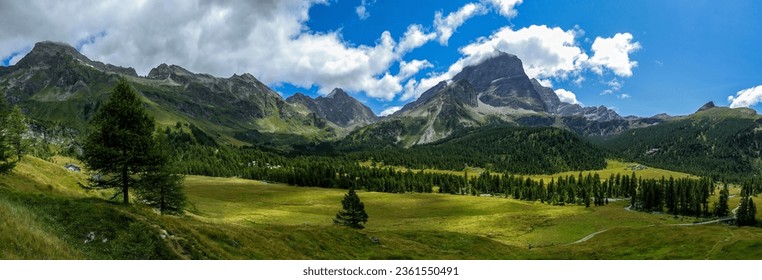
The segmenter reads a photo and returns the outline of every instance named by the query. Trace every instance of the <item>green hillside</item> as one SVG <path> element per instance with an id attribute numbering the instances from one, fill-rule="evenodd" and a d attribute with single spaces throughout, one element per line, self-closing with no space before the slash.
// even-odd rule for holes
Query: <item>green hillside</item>
<path id="1" fill-rule="evenodd" d="M 734 109 L 715 107 L 695 114 L 648 127 L 626 131 L 620 135 L 602 142 L 604 146 L 614 151 L 626 159 L 661 168 L 670 169 L 705 176 L 711 176 L 717 179 L 727 179 L 736 180 L 759 173 L 762 142 L 762 123 L 759 116 L 752 110 L 745 108 Z"/>
<path id="2" fill-rule="evenodd" d="M 107 201 L 108 193 L 84 192 L 75 183 L 85 178 L 80 174 L 65 170 L 62 165 L 71 159 L 59 158 L 53 163 L 26 156 L 13 173 L 0 177 L 0 212 L 4 218 L 0 230 L 0 258 L 5 259 L 489 259 L 652 259 L 762 259 L 761 251 L 748 249 L 762 246 L 762 229 L 712 225 L 700 226 L 673 226 L 693 222 L 693 218 L 675 218 L 671 216 L 625 211 L 626 202 L 613 202 L 605 206 L 586 208 L 579 206 L 555 206 L 503 198 L 429 194 L 394 194 L 359 192 L 370 217 L 366 230 L 354 230 L 332 225 L 331 219 L 338 209 L 344 190 L 294 187 L 248 180 L 190 176 L 186 180 L 186 193 L 189 199 L 189 212 L 183 217 L 162 216 L 139 204 L 123 205 Z M 602 232 L 583 242 L 573 243 L 596 232 Z"/>
<path id="3" fill-rule="evenodd" d="M 564 171 L 602 169 L 606 166 L 605 152 L 594 145 L 568 131 L 556 128 L 530 128 L 495 125 L 465 131 L 431 144 L 417 145 L 407 149 L 392 147 L 377 149 L 370 148 L 353 154 L 358 160 L 372 160 L 390 165 L 421 169 L 463 170 L 465 166 L 480 167 L 494 171 L 524 174 L 550 174 Z"/>

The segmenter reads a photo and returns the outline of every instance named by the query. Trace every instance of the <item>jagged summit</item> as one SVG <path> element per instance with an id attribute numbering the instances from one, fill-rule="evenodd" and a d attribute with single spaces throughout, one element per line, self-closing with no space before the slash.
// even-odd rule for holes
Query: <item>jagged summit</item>
<path id="1" fill-rule="evenodd" d="M 318 116 L 332 122 L 337 125 L 343 127 L 347 127 L 370 124 L 375 122 L 379 119 L 372 111 L 372 110 L 339 88 L 335 88 L 331 93 L 324 97 L 320 96 L 314 99 L 301 93 L 297 93 L 286 99 L 286 102 L 293 104 L 301 104 Z"/>
<path id="2" fill-rule="evenodd" d="M 712 108 L 715 108 L 716 106 L 713 101 L 711 101 L 701 106 L 696 112 L 700 112 L 708 110 Z"/>
<path id="3" fill-rule="evenodd" d="M 339 88 L 336 88 L 332 90 L 325 98 L 351 98 L 343 89 Z M 321 98 L 323 97 L 319 97 L 317 98 Z"/>
<path id="4" fill-rule="evenodd" d="M 72 60 L 77 62 L 103 71 L 132 76 L 137 76 L 136 72 L 133 68 L 127 67 L 122 67 L 91 60 L 82 54 L 75 48 L 65 43 L 48 41 L 37 42 L 30 52 L 14 66 L 18 68 L 47 67 L 59 66 Z"/>

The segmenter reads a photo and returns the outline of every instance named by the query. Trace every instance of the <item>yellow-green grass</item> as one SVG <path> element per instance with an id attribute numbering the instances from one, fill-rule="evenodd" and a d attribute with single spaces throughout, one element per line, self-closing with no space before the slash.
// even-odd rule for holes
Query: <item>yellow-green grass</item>
<path id="1" fill-rule="evenodd" d="M 570 258 L 593 259 L 601 258 L 610 259 L 628 258 L 633 259 L 711 259 L 762 258 L 762 252 L 734 247 L 743 244 L 754 248 L 762 246 L 762 231 L 758 228 L 738 228 L 730 226 L 705 225 L 697 226 L 677 226 L 696 222 L 695 218 L 625 211 L 626 201 L 613 202 L 606 206 L 586 208 L 579 206 L 549 206 L 542 204 L 495 197 L 479 197 L 436 194 L 390 194 L 358 191 L 359 195 L 365 204 L 370 218 L 362 233 L 387 239 L 405 233 L 403 238 L 421 241 L 420 237 L 432 234 L 480 237 L 480 242 L 495 241 L 495 250 L 513 252 L 509 255 L 494 254 L 495 258 L 532 258 L 549 259 Z M 192 203 L 192 212 L 206 222 L 227 225 L 263 227 L 278 225 L 287 228 L 320 232 L 337 230 L 330 221 L 339 209 L 344 190 L 293 187 L 232 178 L 215 178 L 191 176 L 186 179 L 186 190 Z M 570 244 L 599 230 L 603 232 L 581 244 Z M 456 241 L 440 240 L 446 243 Z"/>
<path id="2" fill-rule="evenodd" d="M 37 217 L 26 208 L 14 204 L 0 197 L 0 231 L 0 259 L 75 259 L 80 257 L 79 253 L 49 229 L 49 227 L 38 221 Z"/>
<path id="3" fill-rule="evenodd" d="M 762 259 L 762 232 L 759 228 L 741 227 L 722 225 L 682 226 L 667 226 L 663 225 L 631 228 L 624 227 L 616 228 L 600 233 L 588 242 L 559 246 L 540 248 L 533 250 L 532 257 L 549 257 L 563 259 L 758 259 Z"/>
<path id="4" fill-rule="evenodd" d="M 6 175 L 0 175 L 0 188 L 16 190 L 22 192 L 51 194 L 69 196 L 81 196 L 85 195 L 85 191 L 80 187 L 78 183 L 86 183 L 86 177 L 81 173 L 72 172 L 64 168 L 62 163 L 61 165 L 48 162 L 38 158 L 25 155 L 21 162 L 19 162 L 11 173 Z"/>
<path id="5" fill-rule="evenodd" d="M 638 165 L 637 163 L 631 163 L 614 160 L 607 160 L 607 165 L 605 169 L 597 170 L 592 170 L 570 171 L 551 174 L 531 175 L 523 175 L 536 180 L 543 179 L 546 183 L 553 179 L 557 179 L 559 176 L 566 177 L 570 175 L 576 176 L 581 173 L 585 176 L 589 173 L 593 174 L 598 173 L 602 180 L 608 179 L 612 175 L 616 176 L 616 174 L 627 175 L 631 175 L 633 171 L 628 167 Z M 695 176 L 686 173 L 650 167 L 646 167 L 646 169 L 636 170 L 636 176 L 646 179 L 656 179 L 674 177 L 675 179 L 680 178 L 695 178 Z M 411 170 L 413 172 L 423 172 L 464 176 L 467 174 L 469 178 L 477 177 L 485 170 L 482 168 L 474 167 L 459 171 L 434 169 L 415 169 L 399 166 L 390 166 L 396 170 L 401 171 Z M 361 166 L 372 166 L 370 161 L 359 162 Z"/>
<path id="6" fill-rule="evenodd" d="M 674 218 L 670 215 L 664 215 L 625 211 L 626 201 L 613 202 L 603 207 L 555 206 L 496 197 L 480 197 L 439 194 L 392 194 L 358 191 L 370 217 L 365 230 L 355 230 L 333 225 L 332 220 L 338 210 L 345 190 L 295 187 L 241 179 L 188 176 L 185 182 L 189 214 L 181 217 L 161 216 L 140 204 L 128 206 L 106 201 L 81 190 L 75 183 L 85 175 L 64 170 L 62 164 L 73 160 L 65 158 L 54 158 L 54 164 L 27 156 L 12 174 L 0 176 L 0 217 L 8 217 L 0 223 L 0 251 L 4 259 L 137 258 L 243 259 L 558 259 L 568 258 L 645 259 L 655 258 L 704 259 L 762 259 L 762 229 L 712 225 L 684 227 L 674 224 L 694 222 L 694 218 Z M 111 236 L 108 242 L 82 244 L 88 232 L 96 232 L 98 237 Z M 569 244 L 599 230 L 603 232 L 581 244 Z M 731 210 L 737 203 L 738 197 L 731 199 Z M 373 243 L 372 237 L 378 238 L 382 244 Z"/>
<path id="7" fill-rule="evenodd" d="M 607 160 L 607 165 L 605 169 L 599 170 L 594 170 L 574 171 L 564 172 L 548 175 L 531 175 L 530 177 L 536 180 L 542 179 L 547 183 L 551 178 L 555 179 L 561 176 L 565 177 L 570 175 L 577 176 L 581 171 L 584 177 L 588 173 L 596 173 L 600 176 L 602 180 L 607 179 L 612 175 L 616 176 L 616 174 L 626 175 L 630 175 L 634 172 L 628 167 L 639 165 L 636 163 L 623 162 L 615 160 Z M 640 177 L 644 179 L 656 179 L 674 177 L 675 179 L 680 178 L 685 178 L 690 177 L 695 178 L 695 176 L 685 173 L 674 171 L 650 167 L 646 167 L 645 169 L 634 171 L 637 177 Z"/>
<path id="8" fill-rule="evenodd" d="M 582 206 L 552 206 L 538 202 L 529 202 L 497 197 L 480 197 L 443 194 L 394 194 L 359 191 L 359 195 L 364 203 L 369 216 L 366 232 L 402 231 L 446 231 L 486 237 L 512 246 L 545 246 L 572 242 L 594 232 L 613 227 L 676 223 L 682 221 L 673 219 L 668 216 L 624 211 L 625 202 L 616 202 L 606 206 L 586 208 Z M 215 223 L 302 225 L 326 227 L 332 225 L 332 219 L 340 208 L 340 202 L 346 191 L 337 189 L 303 188 L 239 179 L 190 176 L 185 181 L 186 191 L 191 204 L 191 212 L 203 220 Z"/>

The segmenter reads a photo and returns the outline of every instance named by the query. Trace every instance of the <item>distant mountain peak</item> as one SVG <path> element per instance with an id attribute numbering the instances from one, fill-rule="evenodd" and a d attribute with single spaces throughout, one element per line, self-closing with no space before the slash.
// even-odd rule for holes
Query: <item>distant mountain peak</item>
<path id="1" fill-rule="evenodd" d="M 708 110 L 712 108 L 715 108 L 716 106 L 713 101 L 711 101 L 701 106 L 696 112 L 700 112 Z"/>
<path id="2" fill-rule="evenodd" d="M 133 68 L 127 67 L 122 67 L 91 60 L 82 54 L 75 48 L 65 43 L 48 41 L 37 42 L 31 51 L 14 66 L 24 68 L 39 66 L 47 66 L 60 65 L 63 63 L 67 63 L 72 60 L 76 61 L 81 64 L 87 65 L 100 70 L 124 75 L 137 76 L 136 72 Z"/>
<path id="3" fill-rule="evenodd" d="M 350 97 L 343 89 L 339 88 L 335 88 L 325 97 L 328 98 L 346 98 Z"/>
<path id="4" fill-rule="evenodd" d="M 336 88 L 328 95 L 324 97 L 320 96 L 314 99 L 301 93 L 296 93 L 285 100 L 292 104 L 301 104 L 318 116 L 327 120 L 341 127 L 348 127 L 358 125 L 365 125 L 376 122 L 378 118 L 372 111 L 372 110 L 348 94 L 340 88 Z"/>

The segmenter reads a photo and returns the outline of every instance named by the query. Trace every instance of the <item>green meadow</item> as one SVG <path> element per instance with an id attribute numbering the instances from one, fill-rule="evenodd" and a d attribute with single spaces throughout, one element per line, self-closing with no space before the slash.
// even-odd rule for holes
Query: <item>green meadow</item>
<path id="1" fill-rule="evenodd" d="M 612 175 L 616 176 L 616 174 L 627 175 L 631 175 L 634 171 L 637 176 L 646 179 L 656 179 L 673 177 L 677 178 L 696 177 L 690 174 L 668 170 L 644 166 L 645 169 L 633 170 L 632 167 L 641 165 L 636 163 L 624 162 L 616 160 L 606 160 L 607 165 L 605 169 L 597 170 L 570 171 L 551 174 L 535 175 L 523 175 L 536 180 L 543 180 L 547 183 L 552 179 L 556 179 L 560 176 L 565 177 L 570 175 L 577 176 L 580 172 L 584 175 L 591 173 L 598 173 L 602 180 L 607 179 Z M 486 169 L 475 167 L 458 171 L 433 169 L 413 169 L 400 166 L 390 166 L 398 171 L 405 171 L 410 170 L 414 172 L 425 172 L 458 175 L 464 176 L 467 174 L 469 178 L 477 177 Z M 359 162 L 363 166 L 371 166 L 371 161 Z"/>
<path id="2" fill-rule="evenodd" d="M 358 191 L 370 218 L 364 230 L 355 230 L 333 225 L 332 220 L 338 210 L 345 190 L 297 187 L 233 178 L 186 176 L 184 188 L 189 200 L 185 216 L 162 216 L 138 203 L 128 206 L 108 201 L 110 192 L 86 192 L 77 185 L 85 180 L 85 175 L 64 170 L 63 165 L 72 159 L 55 158 L 50 162 L 26 156 L 24 161 L 10 174 L 0 178 L 0 258 L 5 259 L 762 259 L 762 229 L 722 225 L 691 225 L 700 219 L 627 211 L 627 201 L 614 201 L 602 207 L 555 206 L 500 197 L 482 197 L 439 194 L 395 194 Z M 735 196 L 730 203 L 733 208 L 739 201 Z"/>

